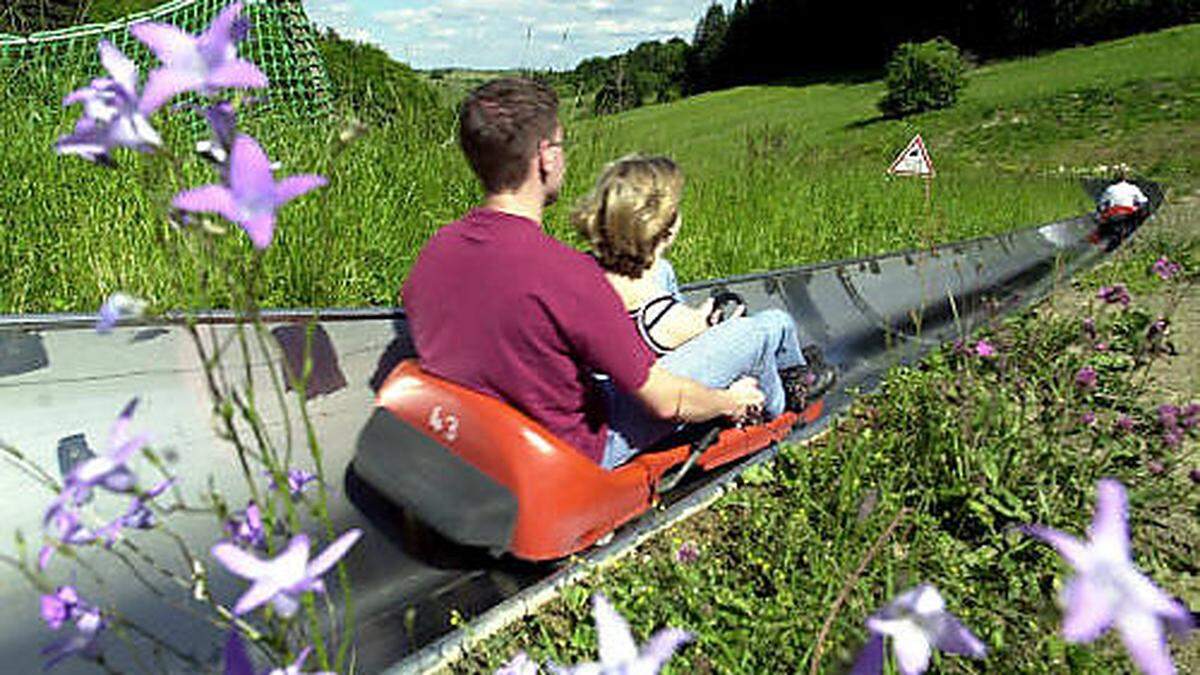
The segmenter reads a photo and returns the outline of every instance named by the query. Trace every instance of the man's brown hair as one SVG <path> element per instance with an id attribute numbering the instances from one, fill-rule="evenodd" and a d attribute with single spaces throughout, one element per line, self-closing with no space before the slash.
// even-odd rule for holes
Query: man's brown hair
<path id="1" fill-rule="evenodd" d="M 539 141 L 552 139 L 558 123 L 558 96 L 552 88 L 542 83 L 527 79 L 505 78 L 491 81 L 475 89 L 462 104 L 459 115 L 459 138 L 461 147 L 468 161 L 489 194 L 517 188 L 527 177 L 528 163 L 538 148 Z"/>

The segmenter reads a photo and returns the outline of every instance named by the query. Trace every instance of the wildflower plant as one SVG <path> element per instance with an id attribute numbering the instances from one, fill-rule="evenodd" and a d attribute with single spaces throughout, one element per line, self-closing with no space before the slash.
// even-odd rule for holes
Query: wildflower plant
<path id="1" fill-rule="evenodd" d="M 148 649 L 178 661 L 165 670 L 203 671 L 203 661 L 102 602 L 84 585 L 52 583 L 71 562 L 82 563 L 99 585 L 98 568 L 130 569 L 149 594 L 176 608 L 188 603 L 229 636 L 226 651 L 236 665 L 230 672 L 299 673 L 303 664 L 322 672 L 345 671 L 352 663 L 353 616 L 326 621 L 339 608 L 326 593 L 335 572 L 343 609 L 350 605 L 348 580 L 342 561 L 362 534 L 354 529 L 338 536 L 329 515 L 321 449 L 301 396 L 286 392 L 305 392 L 308 366 L 285 382 L 272 370 L 273 397 L 256 395 L 253 377 L 240 381 L 226 377 L 222 359 L 227 352 L 214 331 L 205 336 L 191 316 L 181 320 L 202 364 L 216 424 L 244 476 L 250 499 L 242 510 L 233 513 L 215 487 L 191 502 L 186 489 L 204 478 L 172 475 L 147 434 L 133 432 L 136 398 L 119 413 L 103 450 L 70 466 L 62 483 L 8 445 L 0 449 L 54 493 L 43 518 L 43 543 L 33 561 L 7 558 L 41 591 L 41 615 L 48 628 L 61 636 L 43 650 L 48 668 L 69 657 L 89 658 L 111 671 L 105 656 L 107 634 L 130 644 L 127 653 Z M 227 96 L 231 90 L 265 89 L 270 84 L 256 65 L 237 56 L 237 45 L 253 30 L 234 1 L 195 37 L 169 24 L 142 22 L 129 29 L 161 61 L 142 84 L 137 66 L 107 40 L 98 47 L 105 74 L 66 96 L 63 103 L 83 109 L 73 132 L 59 139 L 54 150 L 109 168 L 119 167 L 114 154 L 122 147 L 166 163 L 167 172 L 140 172 L 144 182 L 154 175 L 168 182 L 162 213 L 177 227 L 166 232 L 175 254 L 208 255 L 228 274 L 237 320 L 233 326 L 242 361 L 276 359 L 256 298 L 264 251 L 275 241 L 283 206 L 327 183 L 326 177 L 312 173 L 280 177 L 260 142 L 237 128 L 236 112 L 245 100 Z M 173 114 L 190 109 L 202 113 L 213 133 L 193 162 L 215 168 L 215 182 L 189 186 L 184 178 L 186 158 L 171 153 L 154 127 L 156 114 Z M 311 466 L 295 467 L 292 434 L 281 440 L 264 425 L 263 401 L 273 401 L 284 418 L 304 423 Z M 112 294 L 99 310 L 96 331 L 111 332 L 122 321 L 143 318 L 150 304 L 125 291 Z M 181 511 L 211 514 L 214 540 L 209 551 L 193 552 L 171 521 Z M 240 597 L 215 598 L 210 575 L 222 569 L 246 581 Z M 134 540 L 141 536 L 167 538 L 179 552 L 179 560 L 158 560 Z M 216 237 L 239 236 L 244 230 L 251 246 L 216 246 Z M 174 98 L 187 92 L 204 103 L 169 105 Z M 94 556 L 113 556 L 120 566 L 91 566 Z M 197 278 L 198 298 L 203 304 L 210 278 Z M 161 186 L 142 185 L 148 194 L 161 194 Z M 206 213 L 241 227 L 225 228 Z M 310 547 L 322 543 L 322 551 L 310 560 Z M 172 596 L 151 579 L 178 589 Z M 323 595 L 329 607 L 319 608 L 317 598 Z M 18 549 L 24 551 L 24 537 L 18 532 Z"/>
<path id="2" fill-rule="evenodd" d="M 1182 267 L 1178 262 L 1171 261 L 1168 257 L 1164 256 L 1157 259 L 1152 267 L 1152 271 L 1156 274 L 1164 281 L 1169 281 L 1182 271 Z"/>
<path id="3" fill-rule="evenodd" d="M 89 161 L 109 166 L 116 166 L 109 152 L 116 147 L 126 147 L 143 152 L 152 152 L 161 147 L 162 139 L 146 118 L 157 109 L 139 98 L 137 92 L 139 76 L 136 65 L 108 41 L 102 41 L 99 46 L 101 62 L 110 76 L 96 79 L 86 87 L 68 94 L 63 101 L 64 105 L 82 104 L 84 114 L 78 121 L 73 133 L 60 139 L 55 146 L 59 153 L 77 155 Z"/>
<path id="4" fill-rule="evenodd" d="M 1176 672 L 1166 642 L 1167 631 L 1186 635 L 1193 627 L 1192 615 L 1184 605 L 1162 591 L 1134 566 L 1130 547 L 1126 494 L 1123 486 L 1115 480 L 1105 479 L 1098 484 L 1096 510 L 1087 541 L 1081 541 L 1060 531 L 1039 525 L 1025 526 L 1024 532 L 1051 545 L 1076 572 L 1063 588 L 1060 599 L 1064 609 L 1062 634 L 1069 642 L 1090 643 L 1115 625 L 1129 654 L 1143 673 L 1162 675 Z"/>
<path id="5" fill-rule="evenodd" d="M 633 637 L 626 619 L 617 611 L 603 594 L 597 592 L 592 598 L 594 618 L 599 646 L 599 661 L 580 664 L 567 668 L 551 664 L 550 671 L 562 675 L 616 675 L 620 673 L 657 673 L 681 646 L 691 641 L 694 637 L 686 631 L 675 628 L 664 628 L 652 635 L 646 644 L 639 648 Z"/>
<path id="6" fill-rule="evenodd" d="M 868 619 L 867 624 L 872 635 L 857 659 L 851 671 L 852 675 L 872 675 L 882 672 L 884 657 L 884 637 L 890 637 L 898 669 L 904 675 L 918 675 L 928 670 L 933 647 L 947 653 L 964 655 L 974 658 L 984 658 L 987 648 L 977 637 L 946 609 L 944 600 L 936 588 L 928 584 L 922 584 L 899 595 L 878 613 Z"/>

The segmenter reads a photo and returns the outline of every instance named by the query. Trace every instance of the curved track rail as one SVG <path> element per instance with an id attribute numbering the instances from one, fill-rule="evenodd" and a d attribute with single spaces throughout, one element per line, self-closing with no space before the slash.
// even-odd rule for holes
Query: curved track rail
<path id="1" fill-rule="evenodd" d="M 559 564 L 532 565 L 450 546 L 381 498 L 348 471 L 358 433 L 372 411 L 373 391 L 394 364 L 412 353 L 402 309 L 296 311 L 267 312 L 269 334 L 243 358 L 233 315 L 217 312 L 199 316 L 199 335 L 208 350 L 220 345 L 226 356 L 225 378 L 257 389 L 268 428 L 282 440 L 292 436 L 297 465 L 311 469 L 299 419 L 286 419 L 272 404 L 270 377 L 286 363 L 299 363 L 307 324 L 313 323 L 314 371 L 306 394 L 322 447 L 336 528 L 361 527 L 366 534 L 347 559 L 355 588 L 358 664 L 363 672 L 418 672 L 444 661 L 463 647 L 468 634 L 449 625 L 451 609 L 473 621 L 471 636 L 479 637 L 544 600 L 585 568 L 629 549 L 640 539 L 709 502 L 744 468 L 772 457 L 773 449 L 712 475 L 694 476 L 660 508 L 620 530 L 610 545 Z M 895 364 L 916 360 L 938 344 L 967 334 L 987 321 L 1043 297 L 1066 277 L 1098 261 L 1134 228 L 1101 235 L 1091 215 L 945 246 L 933 251 L 915 251 L 787 269 L 692 284 L 684 289 L 694 300 L 721 288 L 740 292 L 753 311 L 778 306 L 795 316 L 804 341 L 819 343 L 843 376 L 827 400 L 827 410 L 836 413 L 848 407 L 851 391 L 870 391 Z M 248 498 L 240 471 L 216 434 L 202 369 L 193 342 L 179 320 L 123 326 L 107 336 L 94 334 L 92 315 L 0 316 L 0 438 L 55 475 L 65 473 L 76 461 L 101 447 L 110 423 L 131 396 L 142 397 L 134 427 L 151 432 L 156 448 L 168 455 L 189 502 L 197 502 L 210 480 L 234 509 Z M 157 599 L 108 555 L 84 555 L 109 576 L 102 590 L 80 573 L 82 591 L 115 601 L 126 615 L 205 662 L 216 659 L 221 640 L 216 628 Z M 17 572 L 0 566 L 0 602 L 11 609 L 0 618 L 0 651 L 9 672 L 34 672 L 41 666 L 36 647 L 52 638 L 35 618 L 35 598 Z M 36 549 L 48 493 L 11 464 L 0 465 L 0 523 L 21 529 Z M 232 600 L 241 586 L 206 558 L 214 533 L 212 516 L 179 514 L 171 522 L 208 566 L 215 596 Z M 143 535 L 138 543 L 164 561 L 178 561 L 178 552 L 162 537 Z M 828 417 L 793 436 L 800 441 L 825 428 Z M 17 554 L 12 541 L 0 541 L 0 554 Z M 114 643 L 113 663 L 131 658 Z M 82 664 L 63 664 L 63 671 L 86 670 Z M 158 586 L 184 602 L 183 593 Z M 60 559 L 52 572 L 71 567 Z M 1155 208 L 1162 194 L 1153 190 Z"/>

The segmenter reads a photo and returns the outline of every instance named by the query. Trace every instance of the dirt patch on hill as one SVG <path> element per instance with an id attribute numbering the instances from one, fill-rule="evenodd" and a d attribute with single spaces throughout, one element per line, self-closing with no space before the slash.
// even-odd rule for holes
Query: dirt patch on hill
<path id="1" fill-rule="evenodd" d="M 1178 299 L 1178 304 L 1172 308 L 1168 297 L 1159 294 L 1145 299 L 1154 312 L 1172 314 L 1171 340 L 1178 354 L 1153 364 L 1150 375 L 1167 396 L 1191 399 L 1200 398 L 1200 292 L 1194 282 Z M 1176 242 L 1182 247 L 1189 246 L 1194 249 L 1200 241 L 1200 189 L 1184 198 L 1177 200 L 1165 209 L 1153 227 L 1162 231 L 1160 235 Z"/>

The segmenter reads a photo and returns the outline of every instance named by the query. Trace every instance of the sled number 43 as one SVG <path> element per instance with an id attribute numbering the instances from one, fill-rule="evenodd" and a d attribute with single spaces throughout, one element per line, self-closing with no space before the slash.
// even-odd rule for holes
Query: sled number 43
<path id="1" fill-rule="evenodd" d="M 448 442 L 452 442 L 457 439 L 459 425 L 459 421 L 456 415 L 445 412 L 441 406 L 437 405 L 432 408 L 428 420 L 429 427 L 437 434 L 441 436 Z"/>

